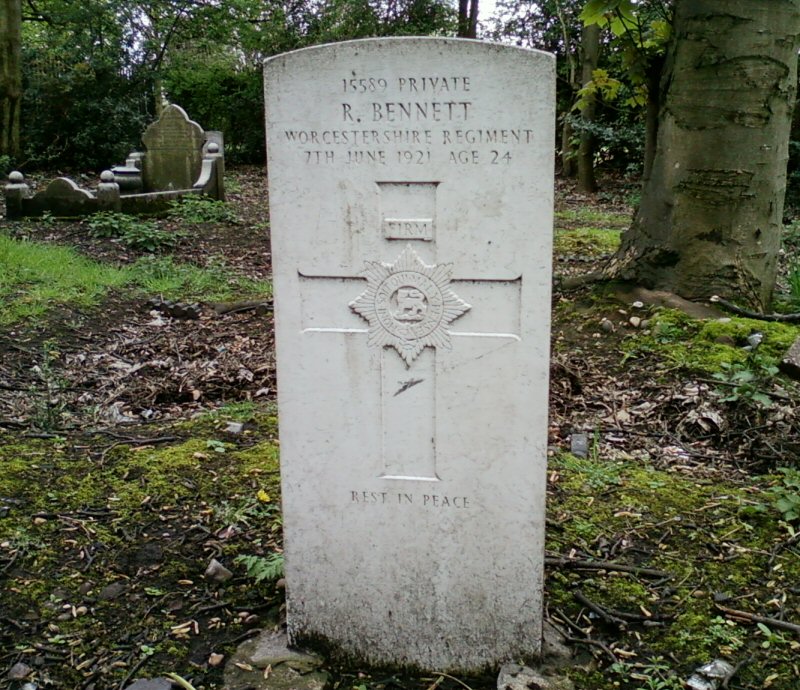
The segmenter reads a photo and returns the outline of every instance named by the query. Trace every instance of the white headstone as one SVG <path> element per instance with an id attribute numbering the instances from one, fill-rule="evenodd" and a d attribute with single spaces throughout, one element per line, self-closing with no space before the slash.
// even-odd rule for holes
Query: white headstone
<path id="1" fill-rule="evenodd" d="M 464 672 L 539 653 L 541 639 L 548 389 L 554 123 L 554 59 L 540 52 L 462 40 L 405 38 L 356 41 L 301 50 L 266 61 L 265 82 L 278 366 L 279 408 L 289 632 L 292 641 L 321 641 L 368 662 Z"/>

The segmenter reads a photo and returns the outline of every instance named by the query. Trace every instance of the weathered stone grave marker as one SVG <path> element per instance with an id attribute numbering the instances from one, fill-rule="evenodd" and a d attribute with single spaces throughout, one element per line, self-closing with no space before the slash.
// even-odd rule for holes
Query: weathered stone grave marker
<path id="1" fill-rule="evenodd" d="M 541 645 L 544 515 L 549 349 L 554 119 L 554 60 L 544 53 L 460 40 L 406 38 L 357 41 L 301 50 L 266 61 L 265 82 L 276 322 L 289 633 L 293 642 L 323 640 L 341 652 L 372 662 L 445 670 L 475 670 L 537 653 Z"/>
<path id="2" fill-rule="evenodd" d="M 141 137 L 147 152 L 144 158 L 144 177 L 147 182 L 148 190 L 175 190 L 190 189 L 199 176 L 203 158 L 203 147 L 207 135 L 199 124 L 191 120 L 185 111 L 179 106 L 171 104 L 165 107 L 159 119 L 148 126 Z"/>

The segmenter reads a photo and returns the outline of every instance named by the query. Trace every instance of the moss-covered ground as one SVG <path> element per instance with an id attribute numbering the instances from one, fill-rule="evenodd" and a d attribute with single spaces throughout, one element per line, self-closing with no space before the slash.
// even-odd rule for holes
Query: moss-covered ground
<path id="1" fill-rule="evenodd" d="M 159 436 L 130 438 L 127 442 L 106 434 L 39 439 L 0 434 L 0 561 L 5 585 L 0 591 L 5 659 L 23 659 L 35 672 L 40 683 L 49 680 L 59 688 L 116 687 L 146 665 L 153 675 L 176 670 L 190 675 L 202 667 L 206 687 L 219 686 L 219 670 L 207 665 L 210 654 L 227 652 L 254 627 L 277 622 L 282 597 L 273 580 L 257 584 L 238 556 L 267 558 L 280 552 L 279 473 L 275 418 L 268 411 L 255 409 L 244 419 L 245 429 L 239 434 L 226 433 L 227 422 L 242 418 L 240 411 L 221 409 L 212 416 L 159 429 Z M 230 569 L 234 577 L 220 584 L 203 577 L 212 557 Z"/>
<path id="2" fill-rule="evenodd" d="M 4 675 L 16 663 L 25 664 L 36 687 L 95 690 L 124 687 L 133 679 L 177 673 L 200 689 L 222 688 L 220 656 L 228 657 L 239 641 L 282 621 L 280 479 L 270 316 L 246 311 L 220 316 L 207 309 L 199 320 L 185 321 L 149 311 L 142 302 L 153 295 L 181 301 L 269 298 L 269 271 L 260 172 L 236 171 L 230 202 L 236 212 L 213 222 L 174 218 L 158 221 L 162 230 L 176 229 L 184 239 L 161 256 L 149 257 L 107 239 L 86 237 L 77 224 L 46 221 L 2 228 L 2 246 L 73 246 L 67 256 L 101 275 L 96 289 L 78 280 L 78 291 L 37 292 L 59 273 L 40 262 L 41 274 L 7 273 L 0 292 L 36 306 L 36 319 L 15 314 L 7 299 L 0 344 L 0 688 L 18 690 L 22 683 Z M 679 690 L 698 665 L 720 658 L 737 668 L 727 688 L 800 688 L 800 433 L 797 386 L 775 369 L 784 351 L 800 333 L 798 327 L 735 318 L 695 320 L 678 311 L 620 299 L 611 287 L 600 285 L 554 296 L 547 524 L 546 618 L 567 636 L 573 656 L 562 670 L 580 690 Z M 562 198 L 557 210 L 556 258 L 560 268 L 587 272 L 616 247 L 631 210 Z M 343 690 L 495 688 L 495 679 L 408 675 L 331 666 L 331 687 Z M 231 571 L 224 583 L 203 576 L 213 558 Z M 583 434 L 589 451 L 573 455 L 572 442 Z"/>

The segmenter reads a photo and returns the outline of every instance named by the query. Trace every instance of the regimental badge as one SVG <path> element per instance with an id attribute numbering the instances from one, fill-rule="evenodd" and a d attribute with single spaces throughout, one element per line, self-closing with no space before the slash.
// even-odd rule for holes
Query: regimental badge
<path id="1" fill-rule="evenodd" d="M 371 261 L 366 262 L 366 268 L 362 274 L 367 278 L 367 289 L 348 306 L 369 323 L 368 344 L 376 347 L 393 346 L 408 367 L 426 346 L 451 349 L 451 337 L 447 326 L 472 308 L 459 298 L 450 287 L 453 264 L 426 265 L 409 244 L 393 264 Z"/>

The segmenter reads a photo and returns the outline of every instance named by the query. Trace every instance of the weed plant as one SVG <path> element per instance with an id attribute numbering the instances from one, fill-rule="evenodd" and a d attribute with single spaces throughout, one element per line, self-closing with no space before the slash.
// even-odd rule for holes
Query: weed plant
<path id="1" fill-rule="evenodd" d="M 187 195 L 171 202 L 168 214 L 170 218 L 186 223 L 194 224 L 205 223 L 237 223 L 239 220 L 231 207 L 224 202 L 203 196 Z"/>
<path id="2" fill-rule="evenodd" d="M 157 223 L 151 220 L 142 220 L 136 217 L 123 213 L 103 211 L 91 216 L 87 222 L 90 234 L 94 237 L 103 238 L 118 238 L 127 246 L 137 251 L 155 252 L 174 248 L 182 237 L 180 232 L 162 230 Z"/>

